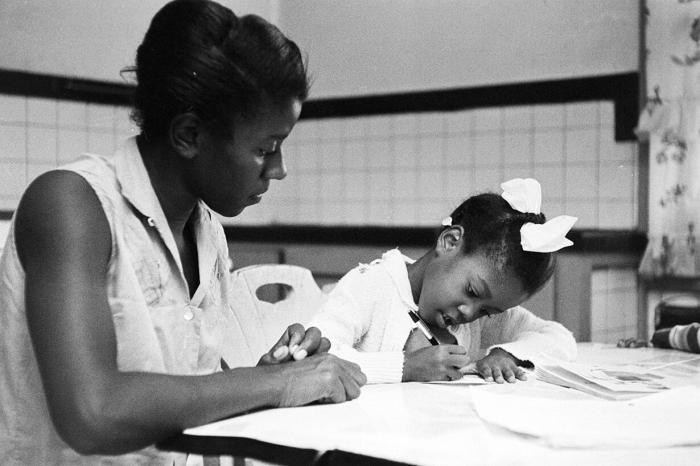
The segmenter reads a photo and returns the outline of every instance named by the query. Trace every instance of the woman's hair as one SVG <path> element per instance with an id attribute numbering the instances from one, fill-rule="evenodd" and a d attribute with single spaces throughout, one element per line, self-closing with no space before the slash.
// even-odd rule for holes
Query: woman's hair
<path id="1" fill-rule="evenodd" d="M 256 108 L 266 99 L 277 105 L 283 104 L 293 97 L 303 101 L 308 97 L 309 81 L 306 66 L 298 46 L 281 33 L 278 28 L 258 16 L 248 15 L 239 18 L 228 8 L 209 0 L 174 0 L 167 4 L 154 16 L 137 53 L 135 66 L 124 71 L 135 71 L 137 83 L 132 117 L 146 137 L 157 137 L 165 135 L 173 118 L 183 112 L 193 112 L 216 129 L 230 131 L 234 118 L 255 116 Z"/>
<path id="2" fill-rule="evenodd" d="M 464 201 L 451 215 L 453 225 L 461 225 L 464 230 L 464 253 L 482 252 L 498 267 L 504 270 L 512 270 L 521 282 L 527 295 L 532 295 L 546 283 L 553 273 L 555 263 L 554 254 L 524 251 L 521 245 L 520 227 L 526 223 L 544 224 L 545 220 L 544 214 L 524 213 L 513 209 L 505 199 L 495 193 L 486 193 L 473 196 Z"/>

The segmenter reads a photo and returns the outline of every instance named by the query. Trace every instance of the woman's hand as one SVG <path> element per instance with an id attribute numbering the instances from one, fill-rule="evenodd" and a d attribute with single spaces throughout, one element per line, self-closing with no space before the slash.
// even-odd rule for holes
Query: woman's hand
<path id="1" fill-rule="evenodd" d="M 323 353 L 327 353 L 331 345 L 329 340 L 321 335 L 320 329 L 313 327 L 306 329 L 299 323 L 296 323 L 289 326 L 274 346 L 259 360 L 258 365 L 266 365 L 277 364 L 293 360 L 298 361 L 315 354 Z"/>
<path id="2" fill-rule="evenodd" d="M 506 381 L 510 383 L 515 383 L 518 379 L 523 381 L 527 379 L 526 373 L 522 368 L 518 367 L 518 359 L 506 351 L 500 348 L 494 348 L 487 356 L 476 362 L 476 369 L 479 375 L 488 381 L 494 381 L 497 383 L 503 383 Z"/>
<path id="3" fill-rule="evenodd" d="M 302 406 L 313 402 L 330 403 L 339 403 L 357 398 L 360 394 L 360 389 L 368 381 L 358 365 L 335 356 L 329 353 L 312 355 L 302 360 L 276 366 L 281 371 L 284 382 L 284 387 L 278 402 L 278 407 L 285 407 Z"/>
<path id="4" fill-rule="evenodd" d="M 462 376 L 459 368 L 465 366 L 469 361 L 466 350 L 463 346 L 455 345 L 439 345 L 435 346 L 429 346 L 410 352 L 405 352 L 402 382 L 414 381 L 459 380 Z"/>

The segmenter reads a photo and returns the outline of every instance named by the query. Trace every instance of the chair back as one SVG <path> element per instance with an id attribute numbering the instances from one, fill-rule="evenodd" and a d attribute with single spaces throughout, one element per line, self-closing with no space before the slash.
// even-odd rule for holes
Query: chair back
<path id="1" fill-rule="evenodd" d="M 230 305 L 246 341 L 249 352 L 250 364 L 256 364 L 259 358 L 277 342 L 284 331 L 291 324 L 297 322 L 305 325 L 317 311 L 321 303 L 322 293 L 308 269 L 299 266 L 283 264 L 263 264 L 245 267 L 232 272 Z M 242 355 L 239 353 L 236 358 L 239 362 Z"/>

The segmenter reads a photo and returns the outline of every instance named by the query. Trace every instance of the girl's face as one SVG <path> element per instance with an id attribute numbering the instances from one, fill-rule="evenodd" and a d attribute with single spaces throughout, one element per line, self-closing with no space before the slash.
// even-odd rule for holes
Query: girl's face
<path id="1" fill-rule="evenodd" d="M 472 322 L 482 317 L 500 313 L 523 302 L 528 297 L 520 282 L 511 271 L 504 271 L 497 267 L 482 253 L 463 254 L 459 230 L 455 228 L 456 235 L 451 238 L 443 239 L 444 233 L 439 240 L 435 253 L 425 268 L 418 303 L 421 317 L 431 325 L 441 328 Z"/>
<path id="2" fill-rule="evenodd" d="M 286 169 L 283 161 L 281 146 L 284 139 L 288 136 L 299 117 L 302 105 L 298 99 L 292 99 L 283 106 L 275 105 L 268 102 L 260 107 L 256 116 L 250 119 L 236 119 L 232 136 L 224 136 L 204 128 L 200 129 L 197 154 L 188 165 L 188 185 L 195 197 L 203 200 L 208 206 L 221 215 L 230 217 L 237 215 L 248 206 L 258 203 L 268 188 L 271 179 L 282 180 L 286 175 Z"/>

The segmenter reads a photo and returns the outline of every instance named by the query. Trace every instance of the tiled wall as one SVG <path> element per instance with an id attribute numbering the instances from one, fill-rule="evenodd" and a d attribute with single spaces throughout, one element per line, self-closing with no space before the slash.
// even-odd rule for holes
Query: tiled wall
<path id="1" fill-rule="evenodd" d="M 485 190 L 497 190 L 499 183 L 512 177 L 535 177 L 543 184 L 543 211 L 550 217 L 563 213 L 579 216 L 578 228 L 635 228 L 637 223 L 637 163 L 635 142 L 614 142 L 613 104 L 609 102 L 494 108 L 440 113 L 427 113 L 300 121 L 283 148 L 289 174 L 285 182 L 273 182 L 269 193 L 260 205 L 248 209 L 231 223 L 257 224 L 294 223 L 330 225 L 437 225 L 465 196 Z M 82 151 L 110 154 L 121 140 L 137 132 L 128 119 L 128 109 L 124 107 L 25 97 L 0 95 L 0 210 L 14 210 L 26 185 L 37 175 L 75 157 Z M 616 341 L 617 337 L 633 336 L 636 328 L 636 270 L 602 269 L 593 272 L 592 335 L 593 341 Z"/>
<path id="2" fill-rule="evenodd" d="M 549 217 L 563 213 L 579 216 L 578 228 L 635 228 L 637 223 L 637 160 L 635 142 L 614 142 L 614 111 L 612 102 L 583 103 L 509 107 L 438 113 L 426 113 L 300 121 L 283 148 L 289 175 L 285 182 L 274 182 L 262 204 L 246 210 L 234 223 L 285 223 L 403 225 L 435 225 L 467 196 L 486 190 L 497 190 L 500 182 L 513 177 L 535 177 L 543 184 L 543 210 Z"/>
<path id="3" fill-rule="evenodd" d="M 600 268 L 594 270 L 591 277 L 591 341 L 609 343 L 615 343 L 621 338 L 644 337 L 637 334 L 637 302 L 638 298 L 637 291 L 637 270 L 632 268 Z"/>
<path id="4" fill-rule="evenodd" d="M 0 95 L 0 210 L 14 210 L 21 194 L 28 183 L 41 173 L 74 158 L 82 152 L 89 151 L 104 154 L 112 153 L 117 142 L 136 132 L 128 118 L 129 109 L 122 107 L 70 101 L 14 96 Z"/>
<path id="5" fill-rule="evenodd" d="M 615 142 L 612 102 L 564 104 L 497 108 L 453 112 L 408 114 L 337 119 L 301 120 L 283 147 L 289 174 L 285 182 L 275 182 L 261 204 L 246 210 L 234 223 L 258 224 L 277 223 L 384 225 L 435 225 L 465 197 L 486 190 L 498 190 L 499 182 L 514 177 L 535 177 L 543 184 L 543 211 L 550 217 L 563 213 L 579 216 L 578 228 L 635 228 L 637 221 L 637 163 L 635 142 Z M 0 210 L 14 210 L 23 189 L 38 174 L 71 159 L 84 150 L 110 154 L 118 142 L 135 132 L 125 107 L 0 95 Z"/>

